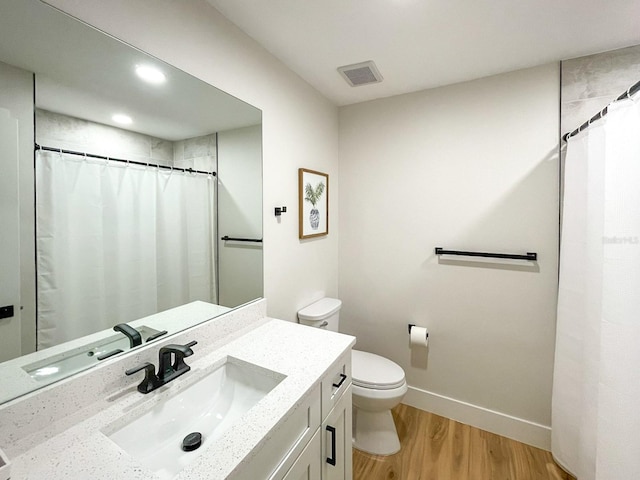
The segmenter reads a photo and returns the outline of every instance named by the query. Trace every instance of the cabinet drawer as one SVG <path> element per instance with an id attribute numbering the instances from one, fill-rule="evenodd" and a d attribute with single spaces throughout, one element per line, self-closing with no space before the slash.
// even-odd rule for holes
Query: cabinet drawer
<path id="1" fill-rule="evenodd" d="M 277 480 L 282 479 L 304 449 L 320 425 L 321 421 L 321 388 L 319 384 L 294 411 L 285 418 L 267 438 L 265 444 L 251 459 L 248 464 L 239 470 L 232 478 L 256 480 L 260 479 Z"/>
<path id="2" fill-rule="evenodd" d="M 321 460 L 318 454 L 320 447 L 320 442 L 321 436 L 319 431 L 316 432 L 312 439 L 282 480 L 321 480 Z"/>
<path id="3" fill-rule="evenodd" d="M 352 381 L 351 374 L 351 350 L 347 351 L 340 359 L 330 367 L 321 382 L 322 390 L 322 416 L 323 420 L 327 416 L 341 396 L 345 392 Z"/>

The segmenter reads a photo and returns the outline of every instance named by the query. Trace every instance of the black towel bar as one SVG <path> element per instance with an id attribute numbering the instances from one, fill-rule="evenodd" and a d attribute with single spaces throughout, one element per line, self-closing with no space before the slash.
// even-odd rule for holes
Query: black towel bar
<path id="1" fill-rule="evenodd" d="M 452 250 L 446 250 L 440 247 L 435 247 L 435 255 L 456 255 L 463 256 L 482 257 L 520 260 L 537 261 L 537 252 L 527 252 L 526 255 L 514 254 L 491 253 L 485 252 L 462 251 Z"/>
<path id="2" fill-rule="evenodd" d="M 221 236 L 221 240 L 226 241 L 230 241 L 251 242 L 256 242 L 261 243 L 264 241 L 261 239 L 241 238 L 231 237 L 227 236 L 223 236 L 222 238 Z"/>

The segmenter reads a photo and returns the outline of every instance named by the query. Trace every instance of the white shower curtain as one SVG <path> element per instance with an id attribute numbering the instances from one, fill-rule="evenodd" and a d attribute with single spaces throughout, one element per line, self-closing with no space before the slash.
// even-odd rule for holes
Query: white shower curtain
<path id="1" fill-rule="evenodd" d="M 215 302 L 214 235 L 214 181 L 212 177 L 104 161 L 87 160 L 82 157 L 38 150 L 36 166 L 36 224 L 37 246 L 38 350 L 195 300 Z"/>
<path id="2" fill-rule="evenodd" d="M 640 101 L 624 100 L 610 105 L 608 116 L 569 140 L 566 161 L 560 264 L 557 335 L 552 407 L 552 451 L 556 460 L 581 480 L 621 480 L 640 479 Z"/>

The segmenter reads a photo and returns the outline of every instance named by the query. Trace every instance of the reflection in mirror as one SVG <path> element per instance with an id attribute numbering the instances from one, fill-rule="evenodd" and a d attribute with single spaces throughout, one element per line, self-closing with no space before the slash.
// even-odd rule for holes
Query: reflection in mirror
<path id="1" fill-rule="evenodd" d="M 262 296 L 262 214 L 261 111 L 219 90 L 35 0 L 15 0 L 4 4 L 0 24 L 0 216 L 3 232 L 0 241 L 0 349 L 1 403 L 70 375 L 136 347 L 171 334 Z M 161 313 L 171 309 L 185 320 L 177 323 Z M 252 241 L 221 240 L 224 236 Z"/>

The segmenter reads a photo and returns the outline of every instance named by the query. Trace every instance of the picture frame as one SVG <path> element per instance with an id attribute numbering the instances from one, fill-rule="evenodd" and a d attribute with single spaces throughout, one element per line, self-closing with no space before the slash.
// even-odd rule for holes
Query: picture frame
<path id="1" fill-rule="evenodd" d="M 329 175 L 324 173 L 299 167 L 298 172 L 299 202 L 299 239 L 306 239 L 328 235 L 329 231 Z"/>

